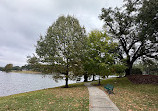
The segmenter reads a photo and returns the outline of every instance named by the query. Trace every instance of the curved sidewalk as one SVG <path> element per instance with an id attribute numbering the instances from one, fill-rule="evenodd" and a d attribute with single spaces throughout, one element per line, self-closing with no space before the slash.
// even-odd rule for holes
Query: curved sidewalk
<path id="1" fill-rule="evenodd" d="M 89 84 L 91 84 L 91 82 L 87 82 L 89 83 L 85 83 L 85 87 L 86 85 L 89 91 L 89 105 L 90 103 L 89 107 L 89 111 L 120 111 L 117 107 L 104 92 L 98 88 Z"/>

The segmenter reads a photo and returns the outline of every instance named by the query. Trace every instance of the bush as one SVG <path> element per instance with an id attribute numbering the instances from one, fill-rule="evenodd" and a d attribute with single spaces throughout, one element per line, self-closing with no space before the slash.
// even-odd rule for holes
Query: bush
<path id="1" fill-rule="evenodd" d="M 133 75 L 142 75 L 142 73 L 141 69 L 137 68 L 132 68 L 131 73 Z"/>

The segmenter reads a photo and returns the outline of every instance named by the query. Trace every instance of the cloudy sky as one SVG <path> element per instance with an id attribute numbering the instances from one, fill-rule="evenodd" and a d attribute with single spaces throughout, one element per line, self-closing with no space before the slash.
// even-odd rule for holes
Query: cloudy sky
<path id="1" fill-rule="evenodd" d="M 101 14 L 101 8 L 105 7 L 106 8 L 110 7 L 121 6 L 123 0 L 0 0 L 0 66 L 4 66 L 9 63 L 11 63 L 15 66 L 16 65 L 22 66 L 22 65 L 26 64 L 26 57 L 35 53 L 35 48 L 36 42 L 39 38 L 39 34 L 44 35 L 47 29 L 59 16 L 64 15 L 72 15 L 76 17 L 80 22 L 81 25 L 86 27 L 87 32 L 88 32 L 94 29 L 102 29 L 103 22 L 99 20 L 98 16 Z"/>

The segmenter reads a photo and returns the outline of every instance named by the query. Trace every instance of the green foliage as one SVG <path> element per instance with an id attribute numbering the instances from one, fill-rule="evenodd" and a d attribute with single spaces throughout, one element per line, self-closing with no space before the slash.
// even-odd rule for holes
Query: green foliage
<path id="1" fill-rule="evenodd" d="M 158 62 L 150 59 L 147 59 L 143 60 L 142 64 L 143 62 L 143 67 L 142 67 L 144 72 L 146 73 L 144 74 L 154 75 L 158 75 Z"/>
<path id="2" fill-rule="evenodd" d="M 136 68 L 140 68 L 142 70 L 143 74 L 154 75 L 158 75 L 158 62 L 155 60 L 147 59 L 143 59 L 142 61 L 136 64 L 134 64 L 135 69 Z"/>
<path id="3" fill-rule="evenodd" d="M 157 40 L 158 32 L 158 10 L 157 12 L 158 8 L 158 0 L 143 0 L 142 5 L 142 6 L 139 11 L 140 11 L 139 16 L 138 14 L 137 22 L 140 22 L 142 24 L 141 27 L 140 26 L 142 32 L 141 33 L 141 37 L 145 36 L 146 38 L 148 35 L 148 39 L 153 42 L 157 41 L 158 39 Z"/>
<path id="4" fill-rule="evenodd" d="M 40 36 L 40 40 L 38 42 L 37 40 L 36 52 L 40 59 L 40 61 L 48 65 L 52 65 L 54 70 L 53 71 L 57 73 L 54 76 L 55 79 L 61 78 L 65 78 L 66 82 L 66 87 L 68 87 L 68 77 L 70 77 L 71 71 L 73 71 L 74 66 L 77 66 L 78 63 L 77 63 L 80 58 L 83 54 L 82 53 L 82 49 L 84 49 L 84 47 L 86 35 L 84 27 L 81 27 L 78 20 L 75 18 L 71 16 L 64 17 L 66 16 L 61 16 L 49 27 L 45 36 L 44 37 Z"/>
<path id="5" fill-rule="evenodd" d="M 0 67 L 0 71 L 3 71 L 4 69 L 4 67 Z"/>
<path id="6" fill-rule="evenodd" d="M 21 70 L 21 67 L 19 66 L 14 66 L 13 65 L 12 70 L 19 71 Z"/>
<path id="7" fill-rule="evenodd" d="M 125 73 L 126 66 L 122 64 L 114 64 L 113 67 L 112 65 L 113 71 L 116 75 L 123 76 Z"/>
<path id="8" fill-rule="evenodd" d="M 21 69 L 22 70 L 31 70 L 31 66 L 27 64 L 27 65 L 22 66 Z"/>
<path id="9" fill-rule="evenodd" d="M 131 73 L 131 74 L 136 75 L 142 75 L 142 73 L 141 69 L 137 68 L 132 68 Z"/>
<path id="10" fill-rule="evenodd" d="M 119 42 L 119 48 L 118 52 L 120 60 L 125 63 L 127 67 L 126 71 L 126 75 L 130 75 L 130 72 L 132 68 L 134 62 L 138 59 L 142 57 L 148 58 L 153 58 L 157 59 L 158 58 L 157 39 L 158 41 L 157 35 L 158 37 L 158 21 L 158 12 L 157 14 L 158 7 L 157 3 L 158 4 L 157 0 L 142 0 L 144 1 L 136 0 L 125 0 L 125 3 L 123 7 L 119 8 L 116 7 L 115 9 L 109 8 L 108 9 L 104 8 L 102 10 L 102 14 L 100 15 L 100 19 L 104 21 L 105 25 L 105 27 L 110 35 L 114 38 Z"/>
<path id="11" fill-rule="evenodd" d="M 92 30 L 90 34 L 89 32 L 88 43 L 88 47 L 87 54 L 88 52 L 87 60 L 85 64 L 85 68 L 88 72 L 89 73 L 102 76 L 108 76 L 113 73 L 111 71 L 112 67 L 111 69 L 112 64 L 114 64 L 114 58 L 116 55 L 115 50 L 117 46 L 118 45 L 114 42 L 113 42 L 111 38 L 107 36 L 105 32 L 97 31 L 99 30 L 94 30 L 93 32 Z"/>
<path id="12" fill-rule="evenodd" d="M 28 70 L 39 71 L 40 71 L 40 65 L 39 61 L 40 61 L 34 54 L 33 57 L 29 56 L 27 56 L 27 59 L 28 67 L 26 67 L 30 69 Z"/>
<path id="13" fill-rule="evenodd" d="M 5 73 L 6 72 L 10 72 L 12 70 L 13 64 L 7 64 L 4 68 Z"/>

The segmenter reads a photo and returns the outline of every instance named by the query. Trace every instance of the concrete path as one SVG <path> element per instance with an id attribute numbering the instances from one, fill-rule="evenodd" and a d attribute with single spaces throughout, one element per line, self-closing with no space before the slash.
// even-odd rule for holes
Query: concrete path
<path id="1" fill-rule="evenodd" d="M 89 102 L 90 106 L 89 107 L 89 111 L 119 111 L 119 110 L 115 104 L 111 101 L 107 94 L 106 94 L 100 89 L 94 86 L 90 85 L 91 83 L 89 82 L 84 84 L 86 85 L 84 86 L 87 86 L 89 91 Z"/>

